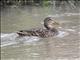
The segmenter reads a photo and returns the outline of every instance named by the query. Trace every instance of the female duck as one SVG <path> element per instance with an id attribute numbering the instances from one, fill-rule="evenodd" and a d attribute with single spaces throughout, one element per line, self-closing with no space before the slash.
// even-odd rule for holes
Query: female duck
<path id="1" fill-rule="evenodd" d="M 56 28 L 56 26 L 59 24 L 57 22 L 53 21 L 51 17 L 48 17 L 44 19 L 44 25 L 45 29 L 40 28 L 40 29 L 27 30 L 22 30 L 16 33 L 20 36 L 36 36 L 44 38 L 46 37 L 50 37 L 56 35 L 58 32 Z"/>

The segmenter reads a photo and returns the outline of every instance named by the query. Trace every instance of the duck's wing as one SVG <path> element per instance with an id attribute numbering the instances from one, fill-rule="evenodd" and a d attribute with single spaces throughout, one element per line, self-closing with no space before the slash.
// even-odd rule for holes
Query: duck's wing
<path id="1" fill-rule="evenodd" d="M 48 30 L 46 29 L 39 29 L 37 30 L 36 30 L 34 35 L 41 37 L 46 37 L 46 36 L 48 32 Z"/>
<path id="2" fill-rule="evenodd" d="M 22 30 L 16 33 L 20 36 L 42 36 L 46 34 L 46 32 L 49 32 L 45 29 L 40 28 L 38 29 L 26 30 Z"/>

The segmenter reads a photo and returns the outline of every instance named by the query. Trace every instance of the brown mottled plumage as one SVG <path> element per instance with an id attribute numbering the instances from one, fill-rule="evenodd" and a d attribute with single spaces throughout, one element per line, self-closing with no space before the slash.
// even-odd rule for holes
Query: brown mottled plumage
<path id="1" fill-rule="evenodd" d="M 56 25 L 58 25 L 58 23 L 54 21 L 53 21 L 51 17 L 47 17 L 46 19 L 45 17 L 44 23 L 44 27 L 47 29 L 38 28 L 40 29 L 27 30 L 22 30 L 16 33 L 20 36 L 36 36 L 44 38 L 45 37 L 50 37 L 56 35 L 58 32 L 56 28 L 55 30 Z"/>

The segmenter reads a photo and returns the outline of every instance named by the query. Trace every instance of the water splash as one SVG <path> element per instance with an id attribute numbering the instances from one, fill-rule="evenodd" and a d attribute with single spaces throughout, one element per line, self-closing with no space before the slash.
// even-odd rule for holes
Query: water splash
<path id="1" fill-rule="evenodd" d="M 24 45 L 29 44 L 35 43 L 36 42 L 40 40 L 41 38 L 34 36 L 30 36 L 18 37 L 18 35 L 16 33 L 4 34 L 2 32 L 1 37 L 1 47 L 12 45 L 19 44 L 19 43 L 23 43 Z M 66 36 L 70 34 L 68 32 L 60 31 L 59 30 L 59 34 L 55 37 L 62 38 Z"/>
<path id="2" fill-rule="evenodd" d="M 55 37 L 62 38 L 66 36 L 70 34 L 68 32 L 60 31 L 59 30 L 59 34 Z"/>
<path id="3" fill-rule="evenodd" d="M 12 45 L 13 45 L 23 42 L 24 44 L 28 43 L 26 44 L 31 43 L 41 40 L 40 39 L 40 38 L 32 36 L 31 37 L 27 36 L 23 37 L 18 37 L 18 35 L 16 33 L 4 34 L 2 32 L 1 37 L 1 47 Z"/>
<path id="4" fill-rule="evenodd" d="M 15 39 L 18 35 L 14 33 L 9 34 L 5 34 L 1 33 L 1 47 L 10 45 L 15 44 L 16 44 L 16 43 Z"/>

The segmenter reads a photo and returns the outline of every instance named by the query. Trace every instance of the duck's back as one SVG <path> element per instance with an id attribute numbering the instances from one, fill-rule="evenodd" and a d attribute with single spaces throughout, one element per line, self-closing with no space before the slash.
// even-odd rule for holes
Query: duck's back
<path id="1" fill-rule="evenodd" d="M 49 37 L 54 35 L 58 32 L 48 30 L 46 29 L 39 28 L 39 29 L 26 30 L 22 30 L 16 33 L 20 36 L 34 36 L 43 37 L 41 38 L 45 37 Z"/>

